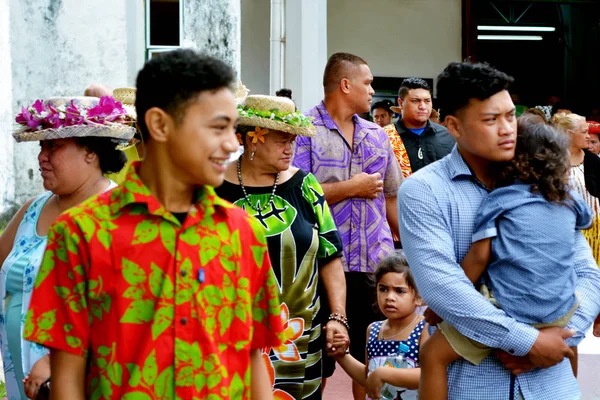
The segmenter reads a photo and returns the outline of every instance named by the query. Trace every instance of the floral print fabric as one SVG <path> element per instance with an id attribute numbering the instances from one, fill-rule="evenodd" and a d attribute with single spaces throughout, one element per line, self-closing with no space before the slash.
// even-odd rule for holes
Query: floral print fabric
<path id="1" fill-rule="evenodd" d="M 224 198 L 243 208 L 257 219 L 265 228 L 270 256 L 277 281 L 281 302 L 279 308 L 284 327 L 281 345 L 264 347 L 263 358 L 269 372 L 274 389 L 274 399 L 279 400 L 321 399 L 322 353 L 321 322 L 319 313 L 321 300 L 317 289 L 319 280 L 319 267 L 342 255 L 342 244 L 321 187 L 313 175 L 300 170 L 287 181 L 279 185 L 272 199 L 270 195 L 273 187 L 245 187 L 249 196 L 245 198 L 240 186 L 226 182 L 216 191 Z M 263 208 L 267 201 L 270 205 L 260 212 L 255 210 Z"/>
<path id="2" fill-rule="evenodd" d="M 282 330 L 277 286 L 270 266 L 264 234 L 258 223 L 243 212 L 216 196 L 212 187 L 198 189 L 197 199 L 182 224 L 156 200 L 135 172 L 140 163 L 134 163 L 123 186 L 88 201 L 62 215 L 50 229 L 47 250 L 37 279 L 25 328 L 25 338 L 51 348 L 87 357 L 89 364 L 86 399 L 248 399 L 250 395 L 250 350 L 280 345 L 279 335 Z"/>

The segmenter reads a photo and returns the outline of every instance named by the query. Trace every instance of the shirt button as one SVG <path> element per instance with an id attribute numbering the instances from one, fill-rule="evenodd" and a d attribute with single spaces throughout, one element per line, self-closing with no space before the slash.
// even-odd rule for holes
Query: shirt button
<path id="1" fill-rule="evenodd" d="M 186 270 L 182 270 L 184 271 L 181 271 L 181 276 L 184 277 L 187 275 L 187 271 Z"/>
<path id="2" fill-rule="evenodd" d="M 180 319 L 180 323 L 183 325 L 186 325 L 188 321 L 187 318 L 184 317 Z"/>

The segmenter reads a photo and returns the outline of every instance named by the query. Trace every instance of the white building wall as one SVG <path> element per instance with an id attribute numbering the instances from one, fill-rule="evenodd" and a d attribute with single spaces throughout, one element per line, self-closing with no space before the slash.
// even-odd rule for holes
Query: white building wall
<path id="1" fill-rule="evenodd" d="M 462 25 L 461 0 L 328 0 L 328 55 L 338 52 L 349 52 L 363 57 L 369 64 L 374 76 L 435 78 L 450 61 L 461 61 Z"/>
<path id="2" fill-rule="evenodd" d="M 240 0 L 184 0 L 183 18 L 184 22 L 183 46 L 199 49 L 226 62 L 233 67 L 239 76 L 240 66 L 240 37 L 241 29 L 240 16 L 241 10 Z"/>
<path id="3" fill-rule="evenodd" d="M 270 0 L 241 0 L 241 70 L 240 68 L 242 82 L 247 86 L 251 94 L 269 94 L 270 44 Z"/>
<path id="4" fill-rule="evenodd" d="M 0 1 L 0 55 L 0 91 L 0 132 L 0 213 L 14 196 L 14 179 L 13 172 L 14 168 L 13 157 L 13 140 L 9 133 L 13 123 L 12 96 L 12 79 L 10 35 L 10 21 L 9 4 L 5 1 Z"/>

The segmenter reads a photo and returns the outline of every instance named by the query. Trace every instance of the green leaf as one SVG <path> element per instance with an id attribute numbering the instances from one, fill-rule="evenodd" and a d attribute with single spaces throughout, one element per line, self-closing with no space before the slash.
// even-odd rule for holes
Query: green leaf
<path id="1" fill-rule="evenodd" d="M 98 358 L 96 362 L 99 368 L 104 370 L 106 368 L 107 364 L 107 363 L 106 359 L 102 358 Z"/>
<path id="2" fill-rule="evenodd" d="M 256 264 L 260 269 L 263 265 L 264 259 L 267 249 L 266 246 L 251 246 L 251 248 L 254 258 Z"/>
<path id="3" fill-rule="evenodd" d="M 235 230 L 231 235 L 231 246 L 233 253 L 236 257 L 240 257 L 242 252 L 241 251 L 241 247 L 240 234 L 239 230 Z"/>
<path id="4" fill-rule="evenodd" d="M 132 299 L 136 300 L 142 298 L 144 293 L 143 290 L 136 286 L 129 286 L 125 291 L 122 296 L 124 298 Z"/>
<path id="5" fill-rule="evenodd" d="M 211 335 L 213 334 L 216 328 L 216 321 L 214 317 L 207 317 L 205 321 L 205 325 L 207 332 Z"/>
<path id="6" fill-rule="evenodd" d="M 159 375 L 154 386 L 154 390 L 160 399 L 165 397 L 171 398 L 174 393 L 173 367 L 174 366 L 169 366 Z"/>
<path id="7" fill-rule="evenodd" d="M 247 303 L 249 303 L 251 299 L 250 292 L 249 294 L 248 290 L 240 289 L 236 289 L 236 293 L 238 298 L 242 300 L 242 302 Z"/>
<path id="8" fill-rule="evenodd" d="M 67 343 L 70 347 L 78 349 L 81 348 L 82 344 L 81 340 L 78 338 L 74 336 L 67 335 L 66 337 L 66 341 Z"/>
<path id="9" fill-rule="evenodd" d="M 82 311 L 83 309 L 80 301 L 78 300 L 69 300 L 67 303 L 70 308 L 72 311 L 77 313 Z"/>
<path id="10" fill-rule="evenodd" d="M 221 222 L 216 224 L 216 230 L 218 235 L 222 241 L 228 241 L 230 237 L 230 233 L 229 228 L 226 222 Z"/>
<path id="11" fill-rule="evenodd" d="M 232 321 L 233 321 L 234 313 L 233 309 L 229 306 L 225 306 L 219 311 L 218 318 L 220 325 L 220 333 L 222 337 L 229 328 L 230 328 Z"/>
<path id="12" fill-rule="evenodd" d="M 170 305 L 164 306 L 158 309 L 154 316 L 153 320 L 152 329 L 152 337 L 154 341 L 168 328 L 172 325 L 174 316 L 174 308 L 171 303 Z"/>
<path id="13" fill-rule="evenodd" d="M 206 266 L 213 258 L 217 256 L 221 245 L 221 241 L 217 237 L 213 236 L 206 236 L 201 239 L 200 245 L 201 249 L 200 253 L 201 265 Z"/>
<path id="14" fill-rule="evenodd" d="M 207 381 L 207 385 L 209 389 L 213 389 L 215 387 L 220 383 L 222 379 L 222 375 L 220 373 L 216 373 L 209 376 Z"/>
<path id="15" fill-rule="evenodd" d="M 70 294 L 71 293 L 69 288 L 68 287 L 56 286 L 54 288 L 59 297 L 63 299 L 67 298 Z"/>
<path id="16" fill-rule="evenodd" d="M 109 380 L 103 375 L 101 375 L 99 379 L 100 379 L 100 388 L 102 395 L 105 399 L 109 399 L 112 398 L 113 391 L 112 390 L 112 386 Z"/>
<path id="17" fill-rule="evenodd" d="M 152 263 L 151 266 L 151 273 L 149 279 L 150 288 L 152 293 L 155 297 L 160 298 L 172 299 L 173 297 L 174 287 L 172 282 L 170 276 L 166 275 L 163 270 L 159 268 L 156 264 Z"/>
<path id="18" fill-rule="evenodd" d="M 91 303 L 90 306 L 90 310 L 93 317 L 100 321 L 102 320 L 102 310 L 99 305 L 95 303 Z"/>
<path id="19" fill-rule="evenodd" d="M 203 354 L 199 345 L 198 342 L 194 342 L 189 348 L 190 352 L 190 358 L 191 358 L 194 369 L 198 369 L 201 367 L 202 363 L 202 354 Z"/>
<path id="20" fill-rule="evenodd" d="M 122 382 L 122 375 L 123 371 L 122 367 L 119 363 L 115 361 L 115 362 L 108 366 L 107 372 L 108 378 L 113 384 L 119 387 L 121 386 Z"/>
<path id="21" fill-rule="evenodd" d="M 95 224 L 93 220 L 88 215 L 82 214 L 81 214 L 79 219 L 78 220 L 81 230 L 83 231 L 84 237 L 88 244 L 91 240 L 95 232 Z"/>
<path id="22" fill-rule="evenodd" d="M 190 365 L 186 365 L 184 366 L 178 370 L 176 379 L 177 385 L 178 386 L 186 387 L 191 386 L 192 386 L 193 382 L 193 370 L 191 366 Z"/>
<path id="23" fill-rule="evenodd" d="M 136 285 L 146 281 L 146 272 L 140 267 L 135 263 L 125 258 L 122 258 L 122 271 L 124 279 L 131 285 Z"/>
<path id="24" fill-rule="evenodd" d="M 74 327 L 70 324 L 65 324 L 63 327 L 64 331 L 67 333 L 71 332 L 73 328 Z"/>
<path id="25" fill-rule="evenodd" d="M 243 322 L 247 322 L 247 316 L 248 312 L 245 306 L 241 303 L 237 303 L 235 306 L 235 316 Z"/>
<path id="26" fill-rule="evenodd" d="M 195 230 L 191 229 L 186 229 L 180 236 L 180 240 L 185 243 L 191 246 L 195 246 L 199 244 L 200 242 L 200 235 Z"/>
<path id="27" fill-rule="evenodd" d="M 129 379 L 128 384 L 130 387 L 134 387 L 138 386 L 141 380 L 142 376 L 139 366 L 137 364 L 129 363 L 130 364 L 126 364 L 126 366 L 129 371 L 130 376 Z"/>
<path id="28" fill-rule="evenodd" d="M 106 357 L 111 353 L 111 349 L 109 347 L 101 345 L 101 346 L 98 347 L 97 352 L 104 357 Z"/>
<path id="29" fill-rule="evenodd" d="M 159 229 L 156 224 L 146 219 L 145 219 L 137 225 L 135 229 L 133 242 L 132 243 L 133 245 L 140 244 L 145 244 L 149 243 L 153 241 L 157 238 L 159 233 Z"/>
<path id="30" fill-rule="evenodd" d="M 37 318 L 36 322 L 39 329 L 44 330 L 50 330 L 54 325 L 56 321 L 56 314 L 57 310 L 56 309 L 44 313 L 39 317 Z"/>
<path id="31" fill-rule="evenodd" d="M 228 272 L 232 272 L 236 270 L 236 263 L 233 261 L 229 259 L 224 257 L 220 257 L 219 260 L 224 270 Z"/>
<path id="32" fill-rule="evenodd" d="M 194 378 L 194 386 L 197 392 L 201 392 L 206 383 L 206 377 L 202 374 L 197 374 Z"/>
<path id="33" fill-rule="evenodd" d="M 162 220 L 159 226 L 160 236 L 164 247 L 168 250 L 171 255 L 175 255 L 175 250 L 176 232 L 175 227 L 170 222 Z"/>
<path id="34" fill-rule="evenodd" d="M 204 298 L 207 300 L 210 305 L 216 306 L 220 306 L 223 302 L 223 295 L 221 289 L 216 286 L 212 285 L 207 285 L 203 291 Z"/>
<path id="35" fill-rule="evenodd" d="M 155 353 L 154 349 L 146 359 L 143 367 L 142 374 L 144 381 L 149 385 L 153 385 L 156 379 L 157 373 L 157 365 Z"/>
<path id="36" fill-rule="evenodd" d="M 101 308 L 107 313 L 110 311 L 111 303 L 111 298 L 109 294 L 105 293 L 101 304 Z"/>
<path id="37" fill-rule="evenodd" d="M 238 287 L 242 289 L 248 289 L 250 286 L 250 282 L 248 278 L 243 277 L 238 280 Z"/>
<path id="38" fill-rule="evenodd" d="M 219 395 L 213 394 L 209 394 L 207 398 L 207 400 L 222 400 L 222 399 Z"/>
<path id="39" fill-rule="evenodd" d="M 236 291 L 234 287 L 225 287 L 223 291 L 225 295 L 226 298 L 231 302 L 233 302 L 236 298 Z"/>
<path id="40" fill-rule="evenodd" d="M 110 248 L 112 239 L 112 235 L 107 230 L 101 229 L 97 231 L 97 237 L 100 242 L 107 251 Z"/>
<path id="41" fill-rule="evenodd" d="M 188 302 L 192 300 L 192 294 L 190 289 L 182 288 L 176 292 L 175 299 L 175 303 L 176 305 L 180 305 Z"/>
<path id="42" fill-rule="evenodd" d="M 65 263 L 69 262 L 68 261 L 67 251 L 65 248 L 65 241 L 62 240 L 57 242 L 56 254 L 59 260 Z"/>
<path id="43" fill-rule="evenodd" d="M 137 391 L 135 392 L 129 392 L 125 394 L 121 397 L 121 400 L 152 400 L 152 398 L 147 394 L 143 392 Z"/>
<path id="44" fill-rule="evenodd" d="M 85 275 L 85 271 L 82 265 L 78 265 L 73 268 L 73 271 L 79 275 L 83 276 Z"/>
<path id="45" fill-rule="evenodd" d="M 151 300 L 133 300 L 120 320 L 121 323 L 128 323 L 139 324 L 146 323 L 150 321 L 154 315 L 154 302 Z"/>
<path id="46" fill-rule="evenodd" d="M 243 382 L 239 375 L 236 372 L 233 377 L 229 386 L 229 399 L 232 400 L 241 400 L 243 397 L 245 387 Z"/>
<path id="47" fill-rule="evenodd" d="M 55 263 L 55 259 L 54 261 L 55 254 L 53 250 L 49 250 L 45 252 L 43 260 L 37 275 L 34 287 L 38 288 L 41 284 L 47 277 L 49 275 L 50 271 L 54 269 Z"/>

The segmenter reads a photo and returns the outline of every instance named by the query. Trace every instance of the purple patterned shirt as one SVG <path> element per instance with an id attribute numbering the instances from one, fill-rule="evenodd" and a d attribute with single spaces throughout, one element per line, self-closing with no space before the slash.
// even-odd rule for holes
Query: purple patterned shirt
<path id="1" fill-rule="evenodd" d="M 348 180 L 353 176 L 363 172 L 370 174 L 379 172 L 383 176 L 384 186 L 383 195 L 375 199 L 349 198 L 329 206 L 335 221 L 344 246 L 344 270 L 355 272 L 374 272 L 379 261 L 393 250 L 392 236 L 386 217 L 386 206 L 384 197 L 396 197 L 403 177 L 387 135 L 381 127 L 353 115 L 355 127 L 353 143 L 354 149 L 351 149 L 337 125 L 330 116 L 322 102 L 306 114 L 314 117 L 313 123 L 318 133 L 312 138 L 297 136 L 293 165 L 306 171 L 312 172 L 320 183 L 334 183 Z"/>

